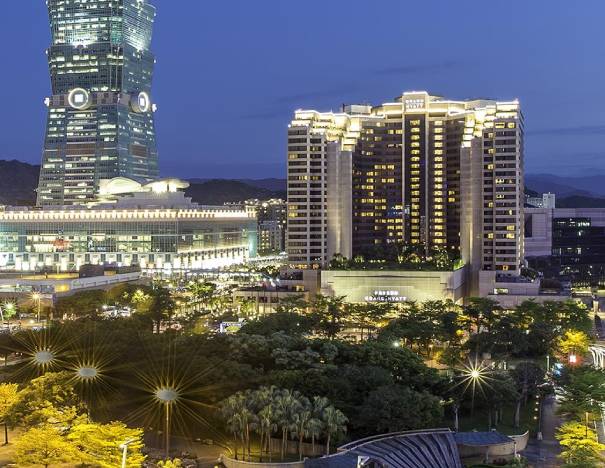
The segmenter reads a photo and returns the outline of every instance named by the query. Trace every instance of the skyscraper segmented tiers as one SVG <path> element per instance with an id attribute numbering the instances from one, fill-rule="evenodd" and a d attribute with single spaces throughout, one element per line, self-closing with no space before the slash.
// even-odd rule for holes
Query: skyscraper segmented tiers
<path id="1" fill-rule="evenodd" d="M 150 49 L 156 8 L 147 0 L 47 0 L 52 39 L 51 44 L 47 51 L 52 93 L 47 100 L 48 116 L 38 194 L 38 206 L 83 205 L 94 201 L 98 191 L 100 180 L 122 176 L 148 182 L 158 176 L 158 160 L 153 112 L 155 108 L 151 91 L 155 59 Z"/>

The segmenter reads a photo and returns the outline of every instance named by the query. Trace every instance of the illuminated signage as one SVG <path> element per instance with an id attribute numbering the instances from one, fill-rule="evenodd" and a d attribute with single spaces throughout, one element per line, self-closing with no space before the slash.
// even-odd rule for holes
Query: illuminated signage
<path id="1" fill-rule="evenodd" d="M 401 296 L 399 292 L 394 290 L 375 290 L 371 295 L 363 297 L 366 302 L 377 303 L 389 303 L 406 302 L 408 297 Z"/>
<path id="2" fill-rule="evenodd" d="M 407 99 L 409 100 L 405 100 L 406 111 L 407 110 L 425 109 L 425 100 L 423 99 Z"/>

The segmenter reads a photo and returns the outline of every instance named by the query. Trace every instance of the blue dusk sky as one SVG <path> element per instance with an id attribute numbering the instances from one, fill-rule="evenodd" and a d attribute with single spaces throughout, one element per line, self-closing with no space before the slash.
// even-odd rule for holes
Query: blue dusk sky
<path id="1" fill-rule="evenodd" d="M 453 98 L 485 97 L 522 100 L 526 122 L 526 171 L 564 175 L 605 174 L 605 28 L 605 2 L 601 0 L 509 0 L 501 3 L 481 0 L 307 0 L 300 2 L 285 0 L 152 0 L 158 10 L 153 49 L 158 59 L 153 96 L 159 107 L 156 117 L 161 166 L 164 176 L 245 178 L 284 177 L 286 128 L 293 110 L 303 107 L 337 111 L 343 102 L 382 103 L 405 91 L 423 89 Z M 44 0 L 3 0 L 0 24 L 0 159 L 16 159 L 39 164 L 45 123 L 44 99 L 50 88 L 44 51 L 51 40 Z"/>

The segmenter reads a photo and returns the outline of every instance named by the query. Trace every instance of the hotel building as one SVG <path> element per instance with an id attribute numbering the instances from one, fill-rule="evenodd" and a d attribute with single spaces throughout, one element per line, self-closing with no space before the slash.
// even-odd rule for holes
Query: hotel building
<path id="1" fill-rule="evenodd" d="M 155 59 L 150 49 L 155 8 L 148 0 L 46 0 L 53 42 L 47 50 L 52 94 L 47 100 L 48 116 L 38 194 L 38 205 L 58 207 L 69 205 L 84 205 L 94 200 L 101 180 L 120 176 L 149 181 L 158 177 L 158 166 L 153 113 L 155 109 L 151 92 L 152 81 Z"/>
<path id="2" fill-rule="evenodd" d="M 394 101 L 377 106 L 357 105 L 345 106 L 340 113 L 323 113 L 312 110 L 297 110 L 288 130 L 288 232 L 287 247 L 290 263 L 300 268 L 324 267 L 336 252 L 350 258 L 393 243 L 423 246 L 428 254 L 436 247 L 456 251 L 473 271 L 490 271 L 513 275 L 518 274 L 523 258 L 523 118 L 518 101 L 469 100 L 456 101 L 430 95 L 426 92 L 406 92 Z"/>

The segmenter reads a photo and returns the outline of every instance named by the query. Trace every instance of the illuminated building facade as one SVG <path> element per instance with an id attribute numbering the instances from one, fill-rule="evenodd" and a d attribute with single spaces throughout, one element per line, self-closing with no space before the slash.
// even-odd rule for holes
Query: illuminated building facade
<path id="1" fill-rule="evenodd" d="M 191 202 L 180 189 L 186 187 L 186 183 L 172 179 L 141 184 L 133 180 L 120 178 L 104 183 L 103 196 L 107 203 L 88 208 L 72 206 L 55 209 L 7 208 L 0 212 L 0 271 L 76 271 L 84 264 L 108 264 L 122 266 L 138 265 L 144 270 L 181 271 L 218 268 L 243 262 L 256 255 L 256 217 L 253 211 L 236 207 L 205 207 Z"/>
<path id="2" fill-rule="evenodd" d="M 100 180 L 122 176 L 151 181 L 158 176 L 158 168 L 151 88 L 155 60 L 150 48 L 156 8 L 146 0 L 47 0 L 52 37 L 52 43 L 47 51 L 52 91 L 52 96 L 47 99 L 48 115 L 43 157 L 38 193 L 38 205 L 49 206 L 83 205 L 95 199 Z"/>
<path id="3" fill-rule="evenodd" d="M 319 267 L 327 263 L 336 252 L 350 258 L 383 248 L 393 243 L 423 246 L 428 254 L 436 248 L 452 250 L 477 270 L 497 271 L 507 274 L 518 274 L 523 257 L 523 119 L 518 101 L 503 102 L 490 100 L 452 101 L 423 92 L 407 92 L 393 102 L 375 106 L 345 106 L 340 114 L 298 110 L 288 129 L 288 234 L 287 247 L 290 263 L 302 268 Z"/>

